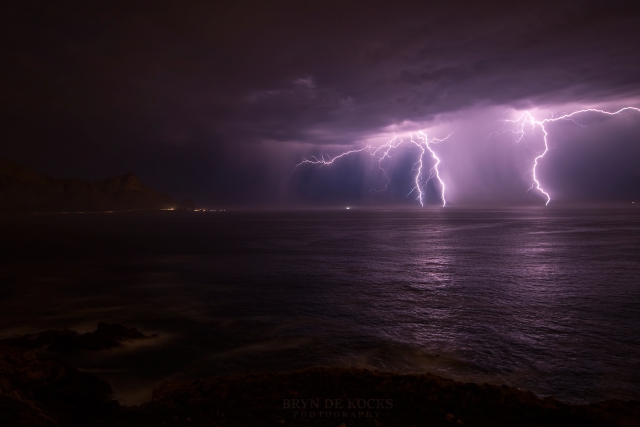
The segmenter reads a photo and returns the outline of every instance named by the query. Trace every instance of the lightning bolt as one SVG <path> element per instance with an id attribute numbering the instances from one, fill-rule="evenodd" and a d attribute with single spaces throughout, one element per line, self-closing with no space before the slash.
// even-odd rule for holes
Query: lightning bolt
<path id="1" fill-rule="evenodd" d="M 412 171 L 416 171 L 415 180 L 415 185 L 407 195 L 417 191 L 418 194 L 417 199 L 423 207 L 424 205 L 424 194 L 423 189 L 434 176 L 439 182 L 441 190 L 441 198 L 443 208 L 446 204 L 445 193 L 445 185 L 438 168 L 441 162 L 432 148 L 432 144 L 444 142 L 453 132 L 446 137 L 441 139 L 435 138 L 428 138 L 425 132 L 419 131 L 414 135 L 410 134 L 410 142 L 419 148 L 421 151 L 417 161 L 413 165 Z M 312 165 L 327 166 L 332 164 L 337 160 L 346 156 L 357 153 L 366 152 L 375 159 L 379 168 L 383 173 L 387 181 L 383 189 L 379 190 L 372 189 L 372 191 L 384 191 L 388 186 L 390 179 L 382 165 L 382 161 L 391 157 L 391 151 L 400 147 L 405 141 L 397 137 L 395 137 L 386 143 L 376 147 L 371 145 L 367 145 L 363 148 L 346 151 L 336 156 L 327 158 L 314 156 L 303 159 L 300 163 L 296 164 L 290 176 L 300 167 L 304 165 Z M 423 158 L 428 150 L 435 163 L 429 173 L 427 178 L 422 184 L 423 176 Z"/>
<path id="2" fill-rule="evenodd" d="M 439 182 L 441 189 L 441 193 L 442 207 L 446 206 L 445 191 L 445 184 L 440 175 L 438 167 L 441 161 L 431 147 L 431 145 L 443 142 L 451 136 L 451 134 L 442 139 L 433 138 L 429 139 L 425 133 L 420 131 L 416 135 L 417 142 L 414 138 L 412 134 L 410 134 L 411 142 L 421 149 L 421 154 L 418 160 L 414 165 L 414 167 L 417 171 L 415 179 L 415 187 L 410 191 L 409 195 L 414 191 L 418 190 L 418 200 L 423 207 L 423 189 L 434 176 Z M 434 165 L 430 170 L 429 175 L 423 185 L 420 185 L 420 178 L 422 178 L 423 161 L 423 157 L 427 150 L 435 161 Z"/>
<path id="3" fill-rule="evenodd" d="M 565 114 L 555 117 L 538 120 L 528 111 L 524 112 L 520 117 L 514 120 L 505 120 L 505 125 L 498 131 L 491 134 L 490 136 L 506 132 L 510 132 L 518 135 L 516 143 L 521 142 L 525 136 L 527 127 L 531 127 L 532 130 L 539 126 L 543 134 L 544 150 L 535 157 L 533 166 L 531 170 L 533 181 L 531 189 L 535 187 L 546 199 L 545 207 L 552 201 L 550 195 L 542 187 L 537 175 L 537 167 L 540 161 L 549 152 L 548 132 L 545 126 L 546 124 L 563 120 L 569 120 L 580 126 L 583 126 L 575 120 L 575 116 L 586 113 L 597 113 L 610 116 L 615 116 L 627 111 L 633 111 L 640 112 L 640 109 L 635 107 L 625 107 L 613 112 L 609 112 L 604 110 L 590 108 L 575 111 L 571 113 Z M 505 129 L 506 123 L 512 123 L 516 125 L 515 129 Z"/>

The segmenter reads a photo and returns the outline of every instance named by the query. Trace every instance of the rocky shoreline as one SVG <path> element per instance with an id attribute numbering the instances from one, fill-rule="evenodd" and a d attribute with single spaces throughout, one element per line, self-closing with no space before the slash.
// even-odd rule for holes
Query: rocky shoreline
<path id="1" fill-rule="evenodd" d="M 111 398 L 112 390 L 108 383 L 88 373 L 82 372 L 61 360 L 57 355 L 69 351 L 100 351 L 125 345 L 130 340 L 149 338 L 135 329 L 101 323 L 95 332 L 80 335 L 72 331 L 50 331 L 0 341 L 0 425 L 41 426 L 284 426 L 450 426 L 457 425 L 492 426 L 640 426 L 640 402 L 615 400 L 586 405 L 569 405 L 552 398 L 540 399 L 530 392 L 504 386 L 458 382 L 429 374 L 406 375 L 361 369 L 320 368 L 291 372 L 234 375 L 183 382 L 166 382 L 154 390 L 152 400 L 137 406 L 123 406 Z"/>

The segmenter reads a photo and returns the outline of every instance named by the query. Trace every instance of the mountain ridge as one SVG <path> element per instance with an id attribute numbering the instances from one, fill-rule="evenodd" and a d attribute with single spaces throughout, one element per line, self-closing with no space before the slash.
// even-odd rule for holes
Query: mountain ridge
<path id="1" fill-rule="evenodd" d="M 129 173 L 97 181 L 86 181 L 78 179 L 62 179 L 46 176 L 9 160 L 0 158 L 0 212 L 88 212 L 192 208 L 192 202 L 188 201 L 178 203 L 171 197 L 143 184 L 135 174 Z"/>

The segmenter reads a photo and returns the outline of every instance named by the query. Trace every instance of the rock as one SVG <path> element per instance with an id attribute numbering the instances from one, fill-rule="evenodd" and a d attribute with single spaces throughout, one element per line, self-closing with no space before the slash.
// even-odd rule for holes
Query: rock
<path id="1" fill-rule="evenodd" d="M 111 389 L 107 383 L 57 360 L 48 352 L 40 350 L 36 352 L 7 344 L 7 340 L 0 344 L 0 426 L 26 425 L 31 426 L 108 426 L 112 427 L 169 426 L 259 426 L 292 425 L 296 426 L 325 425 L 345 427 L 371 426 L 444 426 L 459 424 L 495 427 L 521 425 L 533 427 L 562 426 L 594 427 L 599 426 L 640 426 L 640 402 L 607 401 L 589 405 L 569 405 L 552 398 L 541 399 L 529 392 L 508 387 L 458 382 L 429 374 L 409 375 L 350 368 L 316 368 L 294 372 L 241 374 L 180 382 L 168 381 L 156 388 L 151 401 L 138 406 L 120 407 L 110 397 Z M 98 329 L 90 334 L 79 335 L 72 331 L 50 331 L 23 337 L 23 345 L 33 347 L 53 338 L 76 339 L 85 344 L 84 336 L 101 337 L 107 340 L 136 339 L 143 335 L 135 329 L 117 325 L 99 324 Z M 332 401 L 331 417 L 320 418 L 317 412 L 324 409 L 325 399 Z M 375 405 L 376 417 L 359 414 L 367 405 Z M 299 402 L 317 399 L 317 406 L 294 404 L 293 399 Z M 338 399 L 343 407 L 337 413 L 333 406 Z M 102 346 L 91 344 L 90 349 Z M 285 407 L 283 399 L 290 399 Z"/>
<path id="2" fill-rule="evenodd" d="M 187 382 L 166 382 L 153 391 L 153 401 L 122 411 L 114 421 L 117 426 L 160 425 L 189 425 L 200 426 L 221 425 L 238 426 L 279 425 L 283 419 L 286 425 L 304 426 L 308 425 L 391 426 L 431 426 L 464 425 L 470 425 L 503 427 L 518 425 L 546 427 L 551 426 L 627 426 L 640 425 L 640 404 L 636 402 L 604 402 L 596 406 L 565 404 L 554 399 L 540 399 L 531 393 L 504 386 L 466 384 L 429 374 L 409 375 L 369 371 L 361 369 L 316 368 L 296 372 L 278 373 L 246 374 L 195 380 Z M 392 405 L 385 404 L 377 410 L 379 416 L 371 419 L 348 410 L 348 399 L 380 399 L 384 402 L 391 398 Z M 295 399 L 319 399 L 319 407 L 313 417 L 308 406 L 306 419 L 301 415 L 305 410 L 291 404 L 290 408 L 283 407 L 283 399 Z M 324 399 L 341 399 L 344 404 L 340 414 L 329 418 L 320 418 L 317 412 L 322 409 Z M 191 425 L 184 421 L 187 416 L 192 419 Z"/>
<path id="3" fill-rule="evenodd" d="M 0 343 L 0 425 L 63 426 L 88 425 L 89 421 L 103 418 L 116 411 L 119 405 L 109 397 L 112 391 L 108 383 L 89 374 L 80 372 L 72 366 L 48 356 Z"/>
<path id="4" fill-rule="evenodd" d="M 102 350 L 117 347 L 122 347 L 125 340 L 145 339 L 150 337 L 143 334 L 134 328 L 127 328 L 120 324 L 108 324 L 100 322 L 95 332 L 86 333 L 81 335 L 74 331 L 66 329 L 60 331 L 50 330 L 34 334 L 31 334 L 16 338 L 11 338 L 0 341 L 6 344 L 26 349 L 34 350 L 44 347 L 53 352 L 67 352 L 83 350 Z"/>

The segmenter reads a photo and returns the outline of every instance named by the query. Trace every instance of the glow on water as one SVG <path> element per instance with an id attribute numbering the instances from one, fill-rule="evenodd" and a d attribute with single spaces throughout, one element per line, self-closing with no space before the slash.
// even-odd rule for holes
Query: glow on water
<path id="1" fill-rule="evenodd" d="M 158 345 L 78 361 L 82 368 L 102 373 L 120 396 L 142 396 L 140 386 L 150 389 L 161 380 L 260 370 L 283 370 L 326 365 L 357 366 L 404 372 L 430 372 L 462 380 L 504 383 L 575 402 L 640 396 L 640 372 L 634 362 L 640 359 L 640 290 L 637 279 L 640 269 L 640 216 L 630 203 L 628 209 L 609 210 L 542 208 L 471 210 L 460 209 L 394 210 L 341 209 L 297 212 L 227 212 L 224 216 L 199 213 L 35 216 L 8 220 L 0 225 L 6 245 L 1 248 L 0 267 L 6 288 L 0 301 L 0 335 L 66 328 L 91 331 L 99 321 L 117 322 L 165 337 Z"/>

